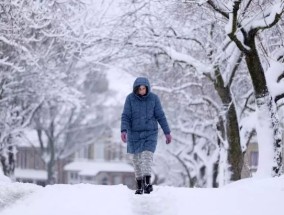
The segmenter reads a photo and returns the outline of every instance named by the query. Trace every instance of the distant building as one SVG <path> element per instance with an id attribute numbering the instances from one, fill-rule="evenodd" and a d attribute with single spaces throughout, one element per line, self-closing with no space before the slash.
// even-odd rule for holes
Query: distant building
<path id="1" fill-rule="evenodd" d="M 21 182 L 34 183 L 39 185 L 44 186 L 47 184 L 47 173 L 46 166 L 43 160 L 42 160 L 39 147 L 25 146 L 21 146 L 17 148 L 18 151 L 16 159 L 15 177 L 17 181 Z M 65 158 L 67 159 L 58 160 L 55 165 L 56 171 L 56 183 L 66 183 L 66 179 L 65 181 L 66 176 L 64 174 L 63 168 L 66 163 L 69 163 L 71 158 Z"/>
<path id="2" fill-rule="evenodd" d="M 47 174 L 46 170 L 45 165 L 40 156 L 40 153 L 39 148 L 23 146 L 24 147 L 19 147 L 17 148 L 18 152 L 16 158 L 16 160 L 15 177 L 17 181 L 24 182 L 33 183 L 44 186 L 46 185 L 47 178 Z"/>
<path id="3" fill-rule="evenodd" d="M 259 155 L 257 139 L 256 136 L 254 136 L 248 146 L 244 156 L 244 165 L 242 171 L 242 178 L 245 178 L 252 177 L 257 170 L 258 164 Z M 282 171 L 284 174 L 284 159 L 282 159 L 283 165 Z M 282 157 L 284 154 L 284 146 L 282 149 Z M 282 142 L 284 143 L 284 134 L 283 132 Z"/>
<path id="4" fill-rule="evenodd" d="M 56 160 L 55 167 L 55 183 L 65 184 L 68 183 L 82 183 L 105 184 L 125 184 L 130 187 L 133 187 L 133 168 L 127 162 L 125 146 L 117 142 L 111 136 L 107 136 L 102 140 L 100 140 L 95 143 L 84 146 L 68 157 L 60 160 Z M 17 152 L 15 175 L 16 181 L 32 183 L 44 186 L 47 184 L 47 170 L 46 165 L 42 158 L 39 144 L 34 132 L 28 131 L 29 140 L 17 148 L 18 154 Z M 85 160 L 83 164 L 81 160 Z M 100 159 L 100 163 L 96 161 Z"/>
<path id="5" fill-rule="evenodd" d="M 135 187 L 134 186 L 134 182 L 133 177 L 134 179 L 133 167 L 127 163 L 119 162 L 111 162 L 99 161 L 90 160 L 86 161 L 75 161 L 65 166 L 64 169 L 67 173 L 67 184 L 88 183 L 102 185 L 113 185 L 122 184 L 126 185 L 131 188 Z"/>
<path id="6" fill-rule="evenodd" d="M 255 172 L 257 171 L 258 161 L 259 152 L 258 151 L 258 145 L 256 141 L 251 141 L 253 142 L 250 142 L 245 153 L 244 158 L 244 163 L 242 171 L 242 178 L 245 178 L 252 177 Z"/>

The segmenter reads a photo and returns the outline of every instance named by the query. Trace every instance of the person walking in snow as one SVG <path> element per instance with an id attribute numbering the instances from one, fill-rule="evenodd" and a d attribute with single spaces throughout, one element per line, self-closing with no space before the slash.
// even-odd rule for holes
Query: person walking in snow
<path id="1" fill-rule="evenodd" d="M 133 92 L 128 95 L 125 102 L 123 112 L 121 118 L 121 138 L 124 143 L 127 143 L 127 153 L 132 154 L 133 156 L 133 162 L 137 187 L 135 194 L 143 194 L 143 192 L 148 194 L 154 190 L 151 184 L 151 170 L 153 159 L 153 155 L 156 149 L 158 134 L 158 123 L 159 123 L 165 135 L 167 144 L 171 143 L 171 132 L 165 115 L 158 96 L 151 92 L 150 84 L 147 78 L 143 77 L 138 77 L 133 84 Z"/>

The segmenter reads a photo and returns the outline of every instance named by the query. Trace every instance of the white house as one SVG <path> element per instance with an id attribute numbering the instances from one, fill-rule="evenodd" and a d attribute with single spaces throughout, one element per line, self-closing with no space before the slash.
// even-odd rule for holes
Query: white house
<path id="1" fill-rule="evenodd" d="M 115 161 L 109 162 L 105 161 L 85 160 L 74 161 L 68 164 L 64 167 L 67 177 L 67 183 L 70 184 L 85 183 L 89 183 L 101 185 L 113 185 L 122 184 L 126 185 L 131 188 L 135 187 L 134 186 L 134 170 L 132 166 L 126 163 L 120 162 L 113 162 Z"/>

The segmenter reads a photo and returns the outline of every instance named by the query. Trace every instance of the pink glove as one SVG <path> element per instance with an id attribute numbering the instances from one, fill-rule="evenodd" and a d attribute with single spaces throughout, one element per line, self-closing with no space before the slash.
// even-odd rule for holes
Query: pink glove
<path id="1" fill-rule="evenodd" d="M 172 143 L 171 142 L 172 138 L 171 134 L 167 134 L 165 135 L 166 137 L 166 144 Z"/>
<path id="2" fill-rule="evenodd" d="M 121 139 L 125 144 L 127 140 L 127 133 L 125 132 L 121 132 Z"/>

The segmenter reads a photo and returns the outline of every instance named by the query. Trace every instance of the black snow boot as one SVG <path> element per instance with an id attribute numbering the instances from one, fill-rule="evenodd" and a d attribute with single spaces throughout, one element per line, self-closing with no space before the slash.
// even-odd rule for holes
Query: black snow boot
<path id="1" fill-rule="evenodd" d="M 153 188 L 151 184 L 150 185 L 151 180 L 151 176 L 144 176 L 144 193 L 149 194 L 153 191 Z"/>
<path id="2" fill-rule="evenodd" d="M 135 193 L 136 194 L 143 194 L 143 187 L 144 183 L 143 179 L 136 179 L 136 183 L 137 189 Z"/>

